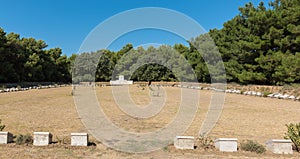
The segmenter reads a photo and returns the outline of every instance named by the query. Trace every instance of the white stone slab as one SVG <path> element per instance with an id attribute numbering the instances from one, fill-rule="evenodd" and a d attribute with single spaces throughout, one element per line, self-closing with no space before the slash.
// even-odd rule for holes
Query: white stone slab
<path id="1" fill-rule="evenodd" d="M 219 138 L 215 140 L 215 147 L 219 150 L 223 152 L 233 152 L 237 151 L 237 138 Z"/>
<path id="2" fill-rule="evenodd" d="M 13 141 L 13 135 L 11 133 L 7 132 L 0 132 L 0 144 L 7 144 Z"/>
<path id="3" fill-rule="evenodd" d="M 114 81 L 110 81 L 110 84 L 113 85 L 132 85 L 133 83 L 133 81 L 125 81 L 127 80 L 121 81 L 118 80 Z"/>
<path id="4" fill-rule="evenodd" d="M 47 132 L 34 132 L 34 138 L 33 145 L 38 146 L 45 146 L 49 145 L 52 141 L 52 137 L 51 133 Z"/>
<path id="5" fill-rule="evenodd" d="M 195 138 L 191 136 L 176 136 L 174 140 L 174 144 L 175 148 L 180 149 L 194 149 L 194 146 Z"/>
<path id="6" fill-rule="evenodd" d="M 71 145 L 74 146 L 88 146 L 88 134 L 86 133 L 71 133 Z"/>
<path id="7" fill-rule="evenodd" d="M 290 140 L 272 139 L 274 140 L 270 140 L 266 142 L 266 146 L 268 150 L 272 151 L 273 153 L 280 154 L 293 154 L 292 145 L 292 141 Z"/>

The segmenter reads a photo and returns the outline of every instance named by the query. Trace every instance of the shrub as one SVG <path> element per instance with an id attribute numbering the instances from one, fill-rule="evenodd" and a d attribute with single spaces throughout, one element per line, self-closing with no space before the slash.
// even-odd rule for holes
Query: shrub
<path id="1" fill-rule="evenodd" d="M 57 135 L 56 137 L 57 141 L 60 145 L 65 144 L 66 137 L 62 138 L 59 138 Z"/>
<path id="2" fill-rule="evenodd" d="M 241 145 L 241 149 L 245 151 L 255 152 L 259 154 L 261 154 L 265 152 L 266 150 L 264 146 L 255 141 L 251 140 L 247 140 L 246 142 L 242 142 Z"/>
<path id="3" fill-rule="evenodd" d="M 273 94 L 272 93 L 268 91 L 265 91 L 262 93 L 264 98 L 265 96 L 266 98 L 269 94 Z"/>
<path id="4" fill-rule="evenodd" d="M 164 148 L 163 146 L 163 150 L 166 152 L 169 152 L 170 150 L 169 151 L 169 146 L 165 146 Z"/>
<path id="5" fill-rule="evenodd" d="M 209 149 L 214 147 L 214 141 L 209 137 L 203 136 L 205 135 L 200 135 L 198 139 L 198 140 L 199 145 L 197 146 L 204 148 L 205 149 Z"/>
<path id="6" fill-rule="evenodd" d="M 245 90 L 241 90 L 241 94 L 244 94 Z"/>
<path id="7" fill-rule="evenodd" d="M 0 88 L 0 90 L 4 90 L 6 87 L 7 86 L 1 85 Z"/>
<path id="8" fill-rule="evenodd" d="M 0 118 L 0 131 L 3 131 L 5 127 L 5 125 L 1 125 L 2 120 Z"/>
<path id="9" fill-rule="evenodd" d="M 22 135 L 23 134 L 16 136 L 15 139 L 15 143 L 18 145 L 27 144 L 25 145 L 32 144 L 33 143 L 33 139 L 31 135 L 30 134 Z"/>
<path id="10" fill-rule="evenodd" d="M 300 123 L 296 124 L 291 123 L 286 125 L 288 130 L 287 131 L 285 138 L 286 139 L 290 139 L 293 143 L 295 147 L 296 151 L 298 151 L 299 153 L 300 149 Z"/>

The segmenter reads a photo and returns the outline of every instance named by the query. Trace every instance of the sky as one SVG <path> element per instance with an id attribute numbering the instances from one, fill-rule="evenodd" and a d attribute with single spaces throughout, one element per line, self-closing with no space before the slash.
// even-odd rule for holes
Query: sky
<path id="1" fill-rule="evenodd" d="M 267 5 L 270 0 L 109 0 L 86 0 L 88 1 L 79 0 L 1 0 L 0 19 L 0 27 L 4 29 L 6 33 L 13 32 L 17 33 L 24 37 L 31 37 L 43 40 L 49 45 L 47 49 L 57 47 L 63 49 L 63 54 L 70 55 L 74 53 L 78 53 L 82 44 L 91 31 L 104 22 L 116 15 L 123 12 L 137 8 L 148 7 L 157 7 L 170 9 L 186 15 L 198 23 L 207 31 L 215 28 L 219 29 L 223 27 L 223 23 L 231 19 L 235 16 L 239 14 L 238 8 L 243 6 L 250 1 L 256 6 L 262 1 Z M 125 44 L 130 43 L 135 47 L 142 46 L 167 44 L 172 45 L 179 43 L 186 44 L 185 39 L 173 33 L 157 29 L 144 29 L 134 31 L 124 34 L 112 42 L 106 49 L 116 51 L 122 48 Z M 127 24 L 118 24 L 114 27 L 120 27 Z"/>

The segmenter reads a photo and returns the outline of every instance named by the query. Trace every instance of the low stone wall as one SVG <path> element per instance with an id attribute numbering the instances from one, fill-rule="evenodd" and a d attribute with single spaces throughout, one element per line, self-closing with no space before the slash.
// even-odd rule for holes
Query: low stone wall
<path id="1" fill-rule="evenodd" d="M 68 84 L 55 84 L 53 85 L 37 85 L 25 87 L 26 86 L 9 87 L 5 85 L 2 85 L 2 88 L 0 89 L 0 93 L 13 92 L 21 91 L 25 91 L 35 89 L 44 89 L 55 88 L 62 87 L 71 86 Z"/>

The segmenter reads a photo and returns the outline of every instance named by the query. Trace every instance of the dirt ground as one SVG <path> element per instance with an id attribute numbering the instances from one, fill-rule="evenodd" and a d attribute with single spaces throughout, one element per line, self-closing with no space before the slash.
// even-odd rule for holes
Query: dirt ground
<path id="1" fill-rule="evenodd" d="M 53 135 L 53 140 L 56 141 L 64 139 L 64 143 L 60 144 L 56 143 L 45 147 L 40 147 L 10 144 L 6 145 L 0 145 L 0 158 L 129 158 L 236 158 L 300 158 L 300 154 L 296 152 L 292 155 L 275 155 L 268 151 L 264 154 L 259 154 L 248 152 L 239 151 L 234 153 L 223 153 L 213 149 L 206 150 L 199 148 L 192 150 L 177 150 L 171 145 L 159 150 L 153 152 L 142 154 L 134 154 L 119 152 L 105 146 L 90 135 L 90 141 L 97 145 L 96 146 L 82 147 L 74 147 L 70 146 L 70 132 L 87 132 L 78 116 L 71 92 L 71 87 L 57 88 L 6 93 L 0 93 L 0 118 L 6 126 L 4 131 L 9 131 L 15 135 L 22 134 L 33 134 L 34 131 L 50 131 Z M 247 139 L 255 140 L 262 144 L 271 139 L 282 139 L 286 131 L 285 124 L 300 122 L 300 103 L 295 101 L 274 99 L 255 97 L 233 94 L 226 94 L 226 97 L 223 111 L 219 121 L 209 135 L 212 139 L 223 137 L 229 137 L 238 138 L 239 143 Z M 139 132 L 150 132 L 160 128 L 171 122 L 179 108 L 180 98 L 181 93 L 179 88 L 169 87 L 164 87 L 167 94 L 165 106 L 158 115 L 149 119 L 139 120 L 127 115 L 119 109 L 114 101 L 112 94 L 111 87 L 96 87 L 97 95 L 102 108 L 106 114 L 115 125 L 128 131 Z M 193 122 L 185 133 L 180 135 L 189 135 L 197 137 L 208 108 L 210 101 L 212 92 L 207 90 L 200 90 L 199 107 Z M 143 89 L 134 85 L 129 88 L 133 102 L 141 106 L 146 105 L 150 102 L 149 91 L 147 87 Z"/>

